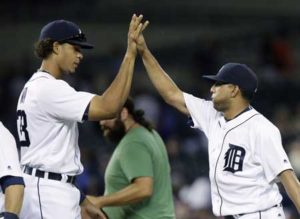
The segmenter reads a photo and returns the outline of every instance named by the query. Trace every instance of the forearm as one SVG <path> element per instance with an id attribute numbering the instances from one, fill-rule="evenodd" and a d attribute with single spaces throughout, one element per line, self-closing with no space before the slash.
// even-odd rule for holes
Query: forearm
<path id="1" fill-rule="evenodd" d="M 139 202 L 150 196 L 148 192 L 145 192 L 142 188 L 138 187 L 133 184 L 132 184 L 127 187 L 115 193 L 104 196 L 98 197 L 95 201 L 95 205 L 100 208 L 110 206 L 118 206 L 131 204 Z"/>
<path id="2" fill-rule="evenodd" d="M 102 96 L 105 101 L 106 102 L 112 107 L 111 111 L 115 112 L 119 111 L 124 104 L 129 94 L 131 86 L 136 56 L 136 54 L 131 53 L 127 51 L 121 65 L 118 73 L 116 77 L 109 87 L 103 94 Z"/>
<path id="3" fill-rule="evenodd" d="M 162 68 L 158 62 L 148 49 L 147 48 L 144 52 L 143 50 L 142 59 L 145 67 L 149 77 L 151 81 L 160 94 L 167 103 L 173 102 L 172 101 L 172 96 L 177 93 L 181 92 L 179 88 L 177 86 L 164 70 Z"/>
<path id="4" fill-rule="evenodd" d="M 295 174 L 292 170 L 286 170 L 282 172 L 279 177 L 280 177 L 281 182 L 283 185 L 289 197 L 293 202 L 299 213 L 300 213 L 300 184 Z"/>
<path id="5" fill-rule="evenodd" d="M 189 112 L 186 107 L 183 93 L 165 71 L 163 70 L 158 62 L 148 49 L 147 48 L 139 53 L 142 55 L 143 62 L 149 77 L 151 81 L 162 97 L 165 101 L 167 103 L 174 107 L 184 114 L 189 115 Z"/>
<path id="6" fill-rule="evenodd" d="M 5 211 L 8 212 L 10 212 L 19 215 L 22 206 L 23 200 L 24 190 L 24 186 L 22 185 L 10 185 L 12 186 L 8 186 L 5 190 Z"/>
<path id="7" fill-rule="evenodd" d="M 295 183 L 291 183 L 287 189 L 286 187 L 286 191 L 290 199 L 291 199 L 298 211 L 300 214 L 300 186 L 299 182 Z"/>

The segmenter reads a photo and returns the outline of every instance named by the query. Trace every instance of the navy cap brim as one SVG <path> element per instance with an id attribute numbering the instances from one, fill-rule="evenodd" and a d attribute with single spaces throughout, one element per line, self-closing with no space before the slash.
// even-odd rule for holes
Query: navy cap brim
<path id="1" fill-rule="evenodd" d="M 219 81 L 223 82 L 227 82 L 223 80 L 221 80 L 216 76 L 218 75 L 205 75 L 203 76 L 202 77 L 210 81 L 215 82 Z"/>
<path id="2" fill-rule="evenodd" d="M 65 42 L 70 44 L 79 46 L 83 49 L 93 49 L 94 47 L 95 46 L 86 42 L 82 42 L 75 40 L 68 40 L 66 41 Z"/>

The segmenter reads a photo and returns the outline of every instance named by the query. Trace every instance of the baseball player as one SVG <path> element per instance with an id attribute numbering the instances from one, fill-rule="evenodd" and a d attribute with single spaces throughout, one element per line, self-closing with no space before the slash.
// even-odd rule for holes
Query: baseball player
<path id="1" fill-rule="evenodd" d="M 0 218 L 9 219 L 17 219 L 22 206 L 23 197 L 24 189 L 24 183 L 20 166 L 16 144 L 15 140 L 11 133 L 7 130 L 0 121 L 0 136 L 1 140 L 0 145 L 0 203 Z"/>
<path id="2" fill-rule="evenodd" d="M 141 24 L 142 16 L 133 15 L 129 28 L 127 50 L 118 74 L 103 95 L 98 95 L 85 92 L 79 92 L 75 90 L 64 81 L 60 79 L 64 74 L 73 74 L 83 58 L 82 49 L 90 49 L 94 46 L 88 43 L 83 32 L 75 23 L 64 20 L 58 20 L 50 22 L 42 28 L 38 42 L 36 43 L 35 52 L 42 61 L 41 67 L 32 76 L 25 85 L 19 97 L 17 108 L 17 123 L 19 140 L 21 147 L 21 161 L 26 187 L 23 206 L 20 217 L 26 219 L 51 218 L 76 219 L 81 218 L 80 204 L 85 215 L 94 218 L 105 218 L 104 214 L 97 208 L 90 203 L 74 184 L 76 176 L 84 170 L 80 160 L 80 153 L 78 143 L 78 133 L 77 122 L 96 121 L 113 117 L 121 108 L 126 100 L 130 89 L 137 50 L 135 40 L 142 30 L 146 27 L 147 23 Z"/>
<path id="3" fill-rule="evenodd" d="M 280 132 L 271 122 L 253 108 L 250 103 L 257 89 L 257 79 L 255 74 L 247 65 L 236 63 L 224 64 L 217 74 L 204 77 L 214 83 L 211 88 L 211 102 L 181 91 L 161 67 L 149 50 L 142 35 L 138 38 L 138 49 L 142 57 L 145 67 L 152 82 L 160 94 L 166 102 L 191 118 L 191 126 L 204 132 L 208 139 L 211 191 L 213 212 L 217 216 L 225 216 L 225 218 L 254 219 L 281 219 L 285 218 L 281 203 L 282 197 L 276 184 L 278 180 L 282 183 L 296 207 L 300 212 L 300 189 L 299 182 L 294 173 L 288 158 L 282 146 Z"/>

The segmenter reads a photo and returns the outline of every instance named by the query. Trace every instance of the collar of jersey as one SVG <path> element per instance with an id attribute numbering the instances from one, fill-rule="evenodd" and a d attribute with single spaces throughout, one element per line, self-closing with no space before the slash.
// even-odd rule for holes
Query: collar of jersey
<path id="1" fill-rule="evenodd" d="M 40 71 L 36 72 L 36 73 L 32 75 L 31 79 L 29 81 L 36 79 L 40 77 L 45 77 L 51 79 L 55 79 L 55 77 L 48 73 Z"/>
<path id="2" fill-rule="evenodd" d="M 251 107 L 251 109 L 243 113 L 236 117 L 231 120 L 227 121 L 225 120 L 224 116 L 220 117 L 219 121 L 220 126 L 225 129 L 231 129 L 231 128 L 236 126 L 242 123 L 250 118 L 256 114 L 258 114 L 258 113 L 255 109 Z"/>

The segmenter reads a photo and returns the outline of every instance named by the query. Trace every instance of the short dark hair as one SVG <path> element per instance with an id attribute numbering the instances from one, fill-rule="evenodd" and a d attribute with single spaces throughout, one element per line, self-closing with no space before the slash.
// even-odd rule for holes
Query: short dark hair
<path id="1" fill-rule="evenodd" d="M 130 97 L 128 97 L 124 105 L 125 109 L 126 107 L 130 115 L 132 115 L 133 119 L 138 123 L 150 131 L 154 130 L 153 129 L 153 125 L 148 121 L 144 118 L 144 110 L 138 109 L 136 111 L 133 99 Z"/>
<path id="2" fill-rule="evenodd" d="M 249 102 L 250 102 L 254 99 L 255 93 L 255 92 L 245 90 L 241 89 L 240 89 L 242 97 L 248 101 Z"/>
<path id="3" fill-rule="evenodd" d="M 34 45 L 34 52 L 37 57 L 43 59 L 45 59 L 51 55 L 53 51 L 53 44 L 55 41 L 51 39 L 44 39 L 46 40 L 41 40 L 36 42 Z"/>

